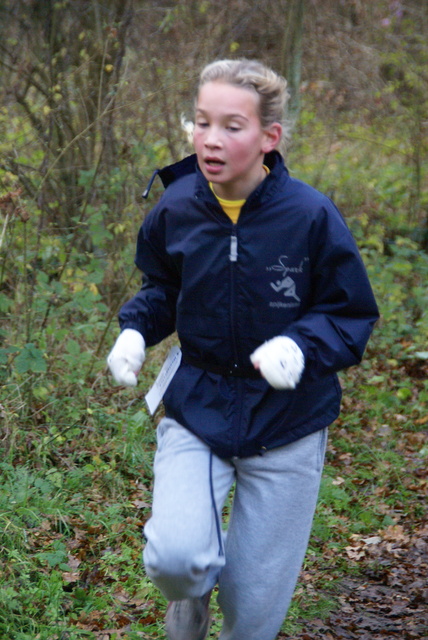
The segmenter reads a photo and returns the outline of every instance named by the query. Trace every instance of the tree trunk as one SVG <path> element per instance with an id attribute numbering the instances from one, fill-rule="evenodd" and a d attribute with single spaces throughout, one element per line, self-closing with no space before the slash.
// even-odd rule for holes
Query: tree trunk
<path id="1" fill-rule="evenodd" d="M 302 57 L 303 23 L 306 0 L 288 0 L 286 8 L 286 13 L 285 26 L 282 47 L 282 57 L 281 72 L 287 79 L 289 88 L 291 95 L 289 106 L 289 114 L 294 120 L 298 118 L 300 107 L 300 91 L 301 75 Z"/>

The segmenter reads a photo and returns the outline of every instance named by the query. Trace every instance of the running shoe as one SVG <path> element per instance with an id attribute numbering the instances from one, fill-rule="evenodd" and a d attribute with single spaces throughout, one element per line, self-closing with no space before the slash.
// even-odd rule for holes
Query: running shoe
<path id="1" fill-rule="evenodd" d="M 209 606 L 211 591 L 209 591 L 204 596 L 175 601 L 171 601 L 168 605 L 165 621 L 165 628 L 168 640 L 204 640 L 208 632 L 210 624 Z"/>

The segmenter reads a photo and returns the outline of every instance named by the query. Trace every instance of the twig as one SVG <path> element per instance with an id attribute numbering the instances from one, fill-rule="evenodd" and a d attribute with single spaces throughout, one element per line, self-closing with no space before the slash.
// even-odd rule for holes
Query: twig
<path id="1" fill-rule="evenodd" d="M 94 366 L 95 358 L 98 358 L 106 336 L 110 328 L 113 319 L 116 315 L 119 309 L 122 299 L 124 293 L 127 289 L 137 270 L 137 267 L 135 267 L 119 293 L 117 297 L 117 302 L 110 311 L 105 328 L 98 343 L 97 347 L 93 355 L 93 357 L 86 375 L 85 378 L 89 377 L 92 372 Z"/>
<path id="2" fill-rule="evenodd" d="M 7 228 L 11 216 L 11 212 L 7 212 L 3 226 L 2 233 L 0 239 L 0 251 L 1 251 L 3 243 Z"/>

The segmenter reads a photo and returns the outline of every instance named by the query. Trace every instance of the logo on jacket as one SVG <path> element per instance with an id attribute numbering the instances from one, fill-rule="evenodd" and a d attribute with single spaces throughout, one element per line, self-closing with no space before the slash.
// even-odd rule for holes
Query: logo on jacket
<path id="1" fill-rule="evenodd" d="M 269 284 L 276 293 L 281 293 L 284 297 L 295 300 L 295 302 L 286 303 L 276 302 L 271 302 L 269 306 L 280 307 L 296 307 L 301 300 L 296 291 L 296 283 L 289 273 L 296 274 L 303 273 L 304 269 L 304 263 L 308 261 L 308 257 L 303 259 L 298 266 L 289 266 L 286 262 L 289 258 L 285 255 L 283 255 L 278 258 L 278 263 L 266 268 L 267 271 L 271 271 L 280 272 L 282 277 Z"/>
<path id="2" fill-rule="evenodd" d="M 273 289 L 278 293 L 283 290 L 283 295 L 287 297 L 291 297 L 300 302 L 300 298 L 296 295 L 296 285 L 293 279 L 289 275 L 283 279 L 275 282 L 275 283 L 271 282 L 270 284 Z"/>

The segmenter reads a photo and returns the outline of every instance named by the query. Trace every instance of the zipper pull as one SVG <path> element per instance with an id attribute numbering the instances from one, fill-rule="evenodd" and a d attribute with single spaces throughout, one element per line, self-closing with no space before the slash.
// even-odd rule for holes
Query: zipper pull
<path id="1" fill-rule="evenodd" d="M 237 262 L 238 256 L 238 240 L 236 235 L 232 235 L 230 241 L 230 252 L 229 257 L 231 262 Z"/>

